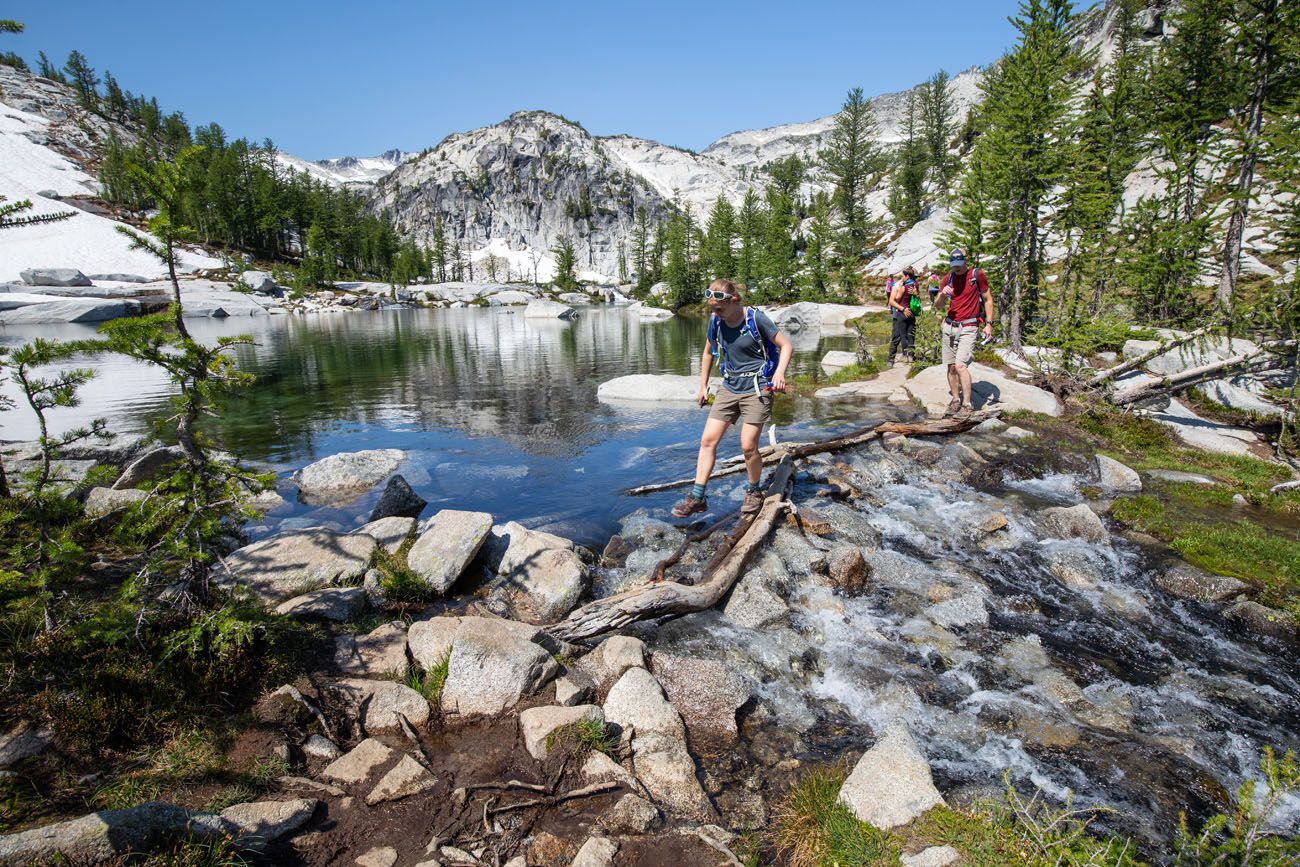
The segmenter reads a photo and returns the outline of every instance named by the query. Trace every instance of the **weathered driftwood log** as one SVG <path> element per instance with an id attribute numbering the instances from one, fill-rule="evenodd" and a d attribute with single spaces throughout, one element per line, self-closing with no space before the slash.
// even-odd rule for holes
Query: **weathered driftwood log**
<path id="1" fill-rule="evenodd" d="M 777 517 L 786 507 L 786 488 L 793 475 L 794 459 L 786 455 L 777 468 L 768 487 L 769 493 L 757 514 L 742 517 L 736 528 L 727 538 L 706 567 L 700 583 L 691 585 L 668 581 L 644 585 L 607 598 L 594 601 L 572 612 L 565 620 L 548 630 L 554 636 L 566 641 L 578 641 L 618 629 L 642 620 L 679 615 L 707 609 L 718 603 L 743 572 L 746 562 L 776 524 Z"/>
<path id="2" fill-rule="evenodd" d="M 705 566 L 700 583 L 692 585 L 660 580 L 669 565 L 681 556 L 682 548 L 656 566 L 651 575 L 652 582 L 604 599 L 596 600 L 572 612 L 565 620 L 548 629 L 554 636 L 566 641 L 579 641 L 619 629 L 638 621 L 675 616 L 705 610 L 717 604 L 740 578 L 750 557 L 764 542 L 786 507 L 786 490 L 793 477 L 795 459 L 856 446 L 888 433 L 941 435 L 966 431 L 985 420 L 998 415 L 998 411 L 976 413 L 965 419 L 940 419 L 917 422 L 885 422 L 839 437 L 812 443 L 784 444 L 777 449 L 779 463 L 767 487 L 768 495 L 757 514 L 742 517 Z"/>
<path id="3" fill-rule="evenodd" d="M 1150 381 L 1118 390 L 1109 396 L 1108 401 L 1117 406 L 1124 406 L 1139 402 L 1156 395 L 1179 391 L 1231 374 L 1246 372 L 1258 372 L 1285 367 L 1289 362 L 1287 356 L 1264 348 L 1254 352 L 1241 354 L 1230 358 L 1203 365 Z"/>
<path id="4" fill-rule="evenodd" d="M 1000 414 L 1000 409 L 975 413 L 962 421 L 954 418 L 934 419 L 916 422 L 884 422 L 865 427 L 839 437 L 820 441 L 783 443 L 774 447 L 765 447 L 760 450 L 765 466 L 776 464 L 787 454 L 799 458 L 861 445 L 887 433 L 898 433 L 906 435 L 940 435 L 962 432 Z M 639 486 L 623 491 L 627 496 L 639 496 L 691 485 L 695 481 L 693 477 L 668 482 Z M 710 474 L 710 480 L 744 471 L 745 467 L 743 463 L 736 466 L 727 466 Z"/>

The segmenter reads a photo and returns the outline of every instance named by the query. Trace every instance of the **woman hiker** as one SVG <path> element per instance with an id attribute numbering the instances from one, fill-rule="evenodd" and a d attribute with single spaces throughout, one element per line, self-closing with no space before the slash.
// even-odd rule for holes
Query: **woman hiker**
<path id="1" fill-rule="evenodd" d="M 892 330 L 888 360 L 891 367 L 895 362 L 900 349 L 905 362 L 913 361 L 916 325 L 916 314 L 920 312 L 922 307 L 919 296 L 915 269 L 908 267 L 902 274 L 903 279 L 896 286 L 889 298 L 889 305 L 892 318 Z"/>
<path id="2" fill-rule="evenodd" d="M 723 387 L 716 397 L 702 433 L 694 485 L 686 498 L 673 507 L 672 514 L 679 519 L 707 511 L 706 487 L 716 459 L 717 446 L 728 428 L 739 420 L 741 424 L 741 442 L 748 478 L 742 513 L 749 514 L 759 511 L 764 498 L 759 487 L 763 462 L 758 445 L 763 426 L 771 421 L 773 392 L 783 392 L 786 386 L 785 373 L 793 352 L 792 343 L 761 310 L 745 306 L 742 299 L 742 285 L 727 279 L 717 279 L 705 291 L 706 301 L 711 311 L 705 348 L 701 357 L 698 402 L 702 407 L 708 402 L 708 382 L 714 358 L 720 355 Z"/>

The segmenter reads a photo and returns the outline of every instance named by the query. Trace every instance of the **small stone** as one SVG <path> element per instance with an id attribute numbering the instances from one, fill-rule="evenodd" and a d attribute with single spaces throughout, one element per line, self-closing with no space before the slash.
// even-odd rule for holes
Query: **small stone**
<path id="1" fill-rule="evenodd" d="M 643 834 L 658 827 L 663 823 L 660 811 L 648 800 L 638 795 L 629 793 L 624 795 L 613 807 L 601 816 L 597 823 L 600 828 L 611 834 L 617 835 L 630 834 Z"/>
<path id="2" fill-rule="evenodd" d="M 598 705 L 580 705 L 572 707 L 545 706 L 526 709 L 520 713 L 519 722 L 526 749 L 535 759 L 544 760 L 549 753 L 548 741 L 551 735 L 560 729 L 586 720 L 604 725 L 604 712 Z"/>
<path id="3" fill-rule="evenodd" d="M 382 742 L 368 737 L 346 754 L 339 758 L 323 769 L 322 776 L 344 783 L 353 784 L 365 782 L 377 768 L 391 761 L 398 754 Z"/>
<path id="4" fill-rule="evenodd" d="M 846 596 L 859 596 L 866 590 L 871 578 L 871 567 L 866 561 L 860 548 L 846 545 L 831 552 L 828 559 L 828 567 L 831 583 L 836 590 Z"/>
<path id="5" fill-rule="evenodd" d="M 436 785 L 437 780 L 411 756 L 406 755 L 389 771 L 383 776 L 366 798 L 367 805 L 372 806 L 384 802 L 397 800 L 412 795 L 422 793 L 431 789 Z"/>
<path id="6" fill-rule="evenodd" d="M 950 846 L 933 846 L 913 855 L 902 855 L 900 861 L 902 867 L 946 867 L 958 861 L 960 854 L 957 850 Z"/>
<path id="7" fill-rule="evenodd" d="M 1043 509 L 1040 515 L 1040 523 L 1049 534 L 1056 538 L 1079 538 L 1096 543 L 1108 541 L 1109 535 L 1100 518 L 1084 503 L 1071 507 L 1052 507 Z"/>
<path id="8" fill-rule="evenodd" d="M 392 867 L 396 864 L 398 857 L 397 851 L 391 847 L 376 847 L 369 850 L 354 860 L 359 867 Z"/>
<path id="9" fill-rule="evenodd" d="M 601 565 L 607 568 L 621 568 L 626 562 L 628 555 L 635 549 L 619 535 L 615 535 L 610 538 L 601 555 Z"/>
<path id="10" fill-rule="evenodd" d="M 149 495 L 146 491 L 134 488 L 120 489 L 96 487 L 87 494 L 84 506 L 86 516 L 90 518 L 98 518 L 125 511 L 134 505 L 146 499 Z"/>
<path id="11" fill-rule="evenodd" d="M 1223 612 L 1226 618 L 1240 624 L 1252 632 L 1284 640 L 1295 640 L 1297 636 L 1297 624 L 1295 618 L 1287 612 L 1271 608 L 1250 600 L 1245 600 L 1234 603 Z"/>
<path id="12" fill-rule="evenodd" d="M 1155 578 L 1155 582 L 1160 588 L 1177 597 L 1191 599 L 1204 603 L 1218 603 L 1226 601 L 1249 590 L 1249 585 L 1233 577 L 1216 575 L 1184 562 L 1178 562 L 1165 570 Z"/>
<path id="13" fill-rule="evenodd" d="M 398 474 L 391 477 L 369 517 L 371 523 L 391 517 L 416 518 L 428 503 L 425 499 L 417 495 L 402 475 Z"/>
<path id="14" fill-rule="evenodd" d="M 904 723 L 896 721 L 886 727 L 882 736 L 862 757 L 842 786 L 838 798 L 860 819 L 883 831 L 908 823 L 943 801 L 933 783 L 930 768 Z"/>
<path id="15" fill-rule="evenodd" d="M 1002 431 L 1002 436 L 1019 440 L 1029 438 L 1035 436 L 1032 432 L 1017 426 L 1011 426 Z"/>
<path id="16" fill-rule="evenodd" d="M 595 686 L 590 677 L 577 670 L 573 670 L 556 679 L 556 703 L 563 706 L 574 706 L 582 704 L 590 699 L 595 692 Z"/>
<path id="17" fill-rule="evenodd" d="M 1142 482 L 1138 473 L 1122 463 L 1103 455 L 1095 455 L 1095 468 L 1101 487 L 1117 493 L 1136 493 L 1142 491 Z"/>
<path id="18" fill-rule="evenodd" d="M 407 655 L 407 637 L 405 625 L 399 621 L 393 621 L 382 625 L 364 636 L 342 635 L 335 639 L 335 666 L 345 674 L 365 677 L 389 677 L 403 678 L 409 673 L 409 661 Z"/>
<path id="19" fill-rule="evenodd" d="M 386 597 L 383 586 L 383 573 L 377 569 L 368 569 L 364 575 L 362 587 L 365 593 L 366 599 L 370 606 L 378 610 L 383 610 L 386 604 Z"/>
<path id="20" fill-rule="evenodd" d="M 632 773 L 606 754 L 599 752 L 591 752 L 584 762 L 581 772 L 583 780 L 589 784 L 605 782 L 617 782 L 637 792 L 640 788 L 635 777 Z"/>
<path id="21" fill-rule="evenodd" d="M 606 837 L 600 836 L 591 836 L 584 844 L 571 863 L 571 867 L 612 867 L 619 848 L 616 842 Z"/>
<path id="22" fill-rule="evenodd" d="M 335 683 L 332 688 L 343 696 L 354 710 L 360 713 L 362 726 L 369 732 L 397 731 L 401 729 L 399 717 L 404 717 L 409 724 L 418 728 L 428 721 L 430 710 L 428 702 L 421 694 L 403 684 L 384 680 L 354 679 L 343 679 Z"/>
<path id="23" fill-rule="evenodd" d="M 325 759 L 331 761 L 340 757 L 342 753 L 340 749 L 333 741 L 319 734 L 313 734 L 302 744 L 302 751 L 307 757 Z"/>
<path id="24" fill-rule="evenodd" d="M 1009 522 L 1005 514 L 998 512 L 993 512 L 982 519 L 975 525 L 976 529 L 985 534 L 989 534 L 1009 527 Z"/>
<path id="25" fill-rule="evenodd" d="M 479 861 L 471 853 L 457 847 L 451 846 L 443 846 L 439 849 L 439 853 L 448 865 L 478 865 Z"/>

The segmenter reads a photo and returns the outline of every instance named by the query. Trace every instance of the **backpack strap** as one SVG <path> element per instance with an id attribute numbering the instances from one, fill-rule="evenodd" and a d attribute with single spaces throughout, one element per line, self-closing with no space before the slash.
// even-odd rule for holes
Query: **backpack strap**
<path id="1" fill-rule="evenodd" d="M 712 314 L 710 318 L 709 331 L 709 341 L 713 348 L 714 352 L 719 358 L 720 371 L 725 378 L 727 365 L 725 347 L 720 338 L 721 321 L 719 316 Z"/>

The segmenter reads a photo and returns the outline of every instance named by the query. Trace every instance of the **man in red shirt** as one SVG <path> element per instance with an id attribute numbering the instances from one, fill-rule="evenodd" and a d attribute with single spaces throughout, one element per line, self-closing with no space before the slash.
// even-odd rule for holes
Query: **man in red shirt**
<path id="1" fill-rule="evenodd" d="M 969 368 L 973 356 L 976 337 L 981 325 L 986 340 L 992 337 L 993 304 L 985 273 L 981 269 L 968 270 L 964 250 L 957 248 L 950 253 L 950 272 L 943 282 L 936 301 L 936 310 L 947 310 L 942 327 L 942 360 L 947 366 L 947 376 L 951 397 L 945 416 L 967 417 L 973 412 L 971 379 Z"/>

